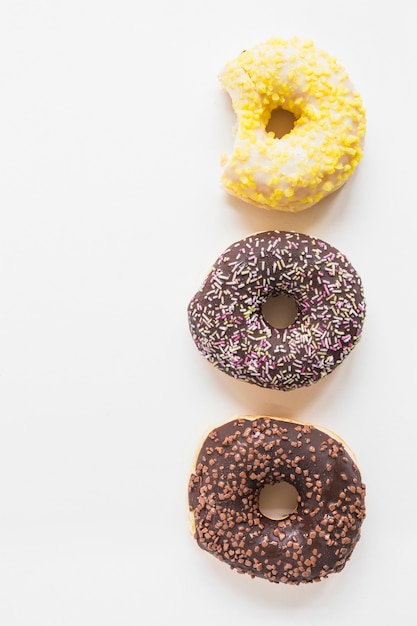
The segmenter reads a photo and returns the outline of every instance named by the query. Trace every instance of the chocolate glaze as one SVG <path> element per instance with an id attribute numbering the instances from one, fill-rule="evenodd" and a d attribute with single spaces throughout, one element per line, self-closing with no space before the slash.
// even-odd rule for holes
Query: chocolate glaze
<path id="1" fill-rule="evenodd" d="M 365 489 L 358 467 L 340 441 L 311 425 L 264 417 L 240 417 L 215 429 L 208 435 L 199 452 L 194 471 L 189 479 L 189 507 L 195 522 L 195 537 L 199 546 L 241 573 L 264 578 L 272 582 L 296 584 L 317 581 L 343 569 L 360 537 L 360 529 L 365 516 Z M 259 494 L 264 484 L 271 484 L 284 480 L 293 485 L 299 494 L 297 510 L 281 521 L 266 518 L 259 510 Z"/>
<path id="2" fill-rule="evenodd" d="M 361 280 L 353 267 L 342 253 L 322 240 L 298 233 L 282 231 L 266 231 L 245 238 L 233 244 L 218 258 L 202 286 L 189 303 L 188 316 L 191 335 L 198 349 L 209 362 L 232 377 L 261 386 L 285 391 L 312 384 L 333 371 L 353 349 L 360 337 L 365 316 L 365 304 Z M 294 298 L 299 312 L 295 320 L 287 329 L 274 328 L 263 316 L 262 307 L 269 297 L 285 294 Z"/>

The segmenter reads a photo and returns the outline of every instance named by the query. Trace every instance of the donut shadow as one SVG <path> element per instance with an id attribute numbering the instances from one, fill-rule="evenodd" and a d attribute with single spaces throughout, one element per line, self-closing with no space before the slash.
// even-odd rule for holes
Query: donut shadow
<path id="1" fill-rule="evenodd" d="M 285 608 L 295 613 L 304 611 L 306 605 L 319 604 L 324 601 L 328 595 L 337 593 L 340 583 L 344 587 L 343 577 L 343 572 L 329 576 L 329 578 L 320 581 L 297 585 L 292 585 L 281 583 L 274 583 L 262 578 L 252 578 L 248 575 L 239 573 L 231 569 L 228 564 L 224 563 L 207 553 L 202 555 L 205 565 L 205 572 L 211 589 L 216 590 L 217 587 L 220 595 L 224 594 L 225 590 L 234 597 L 232 604 L 238 603 L 241 607 L 243 600 L 247 604 L 253 604 L 255 608 L 261 604 L 264 609 L 274 611 L 278 608 Z"/>
<path id="2" fill-rule="evenodd" d="M 309 386 L 287 391 L 266 388 L 234 378 L 215 367 L 206 360 L 205 365 L 215 385 L 228 396 L 234 398 L 239 414 L 246 415 L 265 415 L 310 421 L 319 425 L 323 420 L 322 415 L 317 415 L 314 406 L 319 404 L 330 409 L 340 401 L 341 390 L 346 389 L 346 380 L 354 370 L 355 354 L 349 354 L 345 360 L 341 363 L 329 374 Z M 332 423 L 328 427 L 333 428 Z"/>
<path id="3" fill-rule="evenodd" d="M 342 187 L 307 209 L 295 213 L 258 207 L 224 191 L 226 205 L 234 212 L 234 216 L 240 221 L 244 222 L 248 234 L 270 230 L 287 230 L 312 235 L 319 228 L 326 228 L 337 227 L 338 222 L 345 220 L 345 213 L 351 209 L 352 204 L 350 199 L 353 191 L 354 178 L 357 173 L 356 170 Z"/>

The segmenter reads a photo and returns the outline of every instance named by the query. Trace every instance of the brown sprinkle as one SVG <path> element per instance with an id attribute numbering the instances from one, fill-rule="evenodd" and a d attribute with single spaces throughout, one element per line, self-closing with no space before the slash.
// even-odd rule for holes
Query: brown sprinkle
<path id="1" fill-rule="evenodd" d="M 312 426 L 263 417 L 253 418 L 239 418 L 216 429 L 209 434 L 199 453 L 195 470 L 189 480 L 189 505 L 195 520 L 195 536 L 199 545 L 237 571 L 278 583 L 297 584 L 316 581 L 332 573 L 341 571 L 349 559 L 360 536 L 361 525 L 365 517 L 365 489 L 358 469 L 341 443 Z M 298 493 L 298 508 L 294 513 L 279 521 L 269 519 L 260 512 L 258 504 L 259 494 L 264 484 L 285 481 L 294 485 Z"/>

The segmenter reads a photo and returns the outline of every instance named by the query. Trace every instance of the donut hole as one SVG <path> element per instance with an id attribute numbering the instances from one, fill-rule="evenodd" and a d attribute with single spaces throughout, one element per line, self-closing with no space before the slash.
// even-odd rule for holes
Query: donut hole
<path id="1" fill-rule="evenodd" d="M 287 294 L 282 293 L 277 295 L 270 295 L 263 305 L 262 308 L 262 314 L 267 323 L 268 323 L 275 328 L 280 329 L 286 328 L 293 324 L 298 314 L 298 307 L 294 298 Z"/>
<path id="2" fill-rule="evenodd" d="M 275 138 L 279 139 L 288 134 L 293 130 L 295 124 L 296 118 L 292 112 L 280 107 L 279 108 L 273 109 L 271 113 L 270 118 L 266 126 L 266 131 L 274 134 Z"/>
<path id="3" fill-rule="evenodd" d="M 265 485 L 261 490 L 259 497 L 259 511 L 266 517 L 273 520 L 279 520 L 284 519 L 296 511 L 298 505 L 299 497 L 297 489 L 292 485 L 285 481 L 282 481 Z"/>

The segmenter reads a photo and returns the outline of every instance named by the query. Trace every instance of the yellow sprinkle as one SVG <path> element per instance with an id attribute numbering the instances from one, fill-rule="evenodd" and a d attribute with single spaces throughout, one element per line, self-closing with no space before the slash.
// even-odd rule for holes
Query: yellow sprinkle
<path id="1" fill-rule="evenodd" d="M 352 86 L 345 69 L 330 55 L 315 48 L 313 41 L 294 38 L 288 41 L 274 38 L 242 53 L 227 64 L 221 78 L 224 88 L 229 92 L 238 120 L 235 144 L 232 154 L 222 161 L 224 165 L 222 180 L 226 189 L 235 195 L 258 206 L 288 211 L 304 210 L 341 186 L 350 177 L 361 158 L 366 127 L 365 111 L 359 94 Z M 293 129 L 279 140 L 266 130 L 272 110 L 280 107 L 292 112 L 296 120 Z"/>

